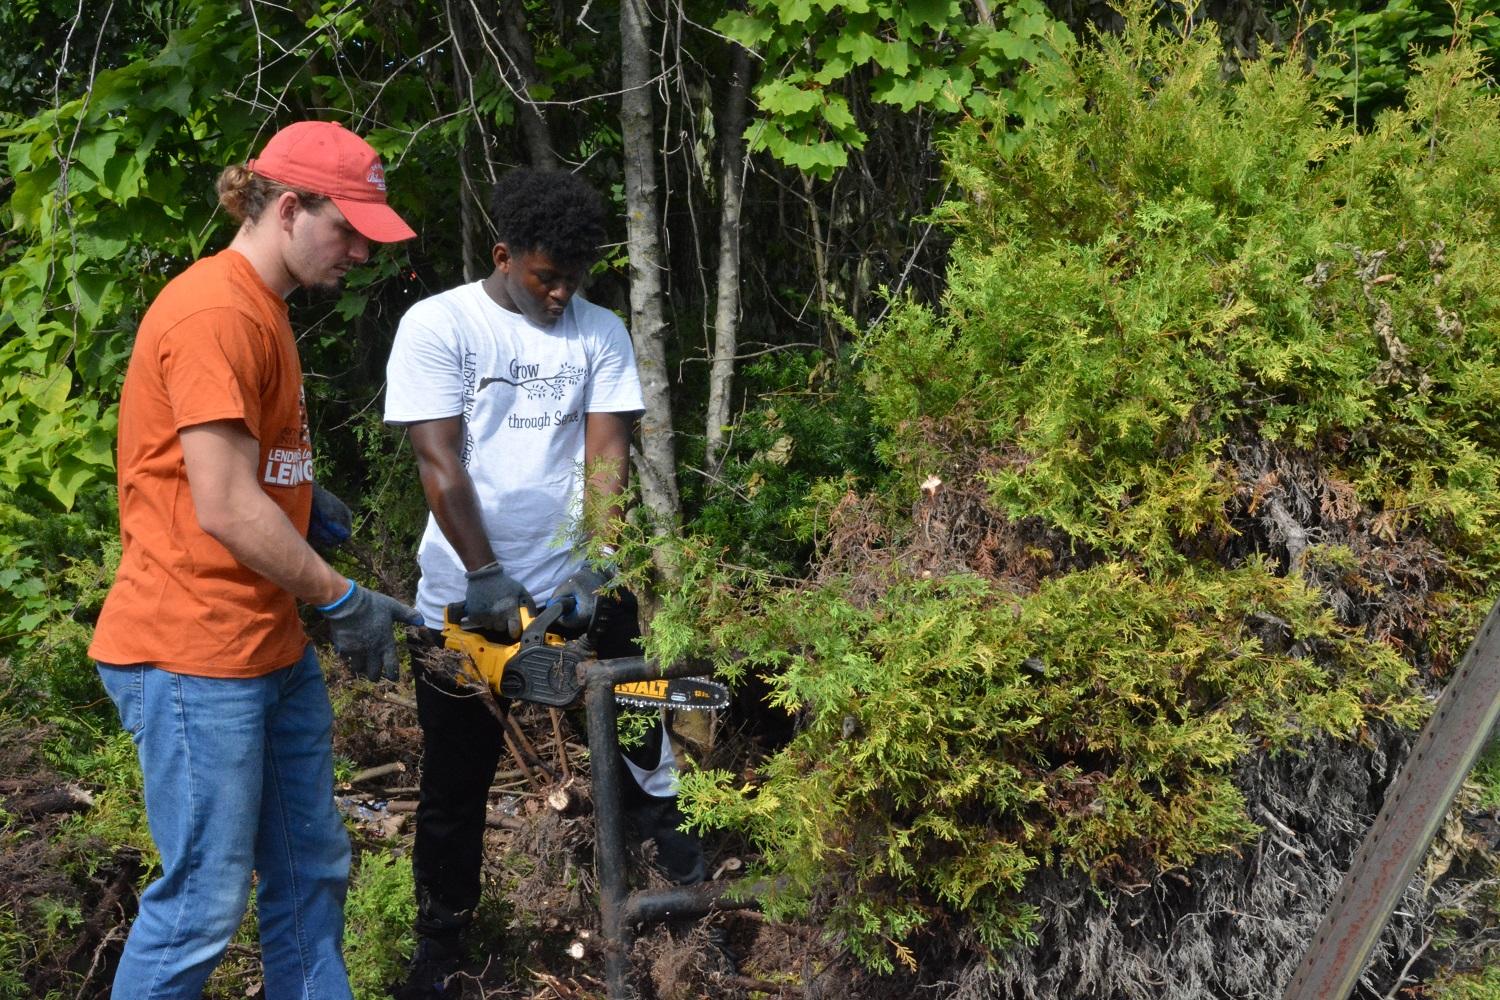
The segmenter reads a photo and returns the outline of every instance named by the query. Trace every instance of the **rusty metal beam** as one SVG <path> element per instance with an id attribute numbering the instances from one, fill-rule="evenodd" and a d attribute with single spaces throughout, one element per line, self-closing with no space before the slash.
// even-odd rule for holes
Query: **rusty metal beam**
<path id="1" fill-rule="evenodd" d="M 1370 953 L 1406 887 L 1420 865 L 1435 834 L 1500 715 L 1500 605 L 1496 603 L 1436 705 L 1433 714 L 1387 792 L 1383 804 L 1283 996 L 1283 1000 L 1346 1000 L 1362 973 Z"/>

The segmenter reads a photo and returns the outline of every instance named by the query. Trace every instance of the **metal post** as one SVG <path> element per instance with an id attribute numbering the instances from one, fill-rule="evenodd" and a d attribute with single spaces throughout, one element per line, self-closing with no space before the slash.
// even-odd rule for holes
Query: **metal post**
<path id="1" fill-rule="evenodd" d="M 613 687 L 619 683 L 694 675 L 700 670 L 690 663 L 664 669 L 641 657 L 582 662 L 577 669 L 584 683 L 594 808 L 596 874 L 600 896 L 601 925 L 608 996 L 613 1000 L 632 1000 L 637 995 L 629 978 L 629 955 L 634 925 L 679 917 L 699 917 L 715 909 L 752 908 L 765 889 L 759 884 L 749 887 L 744 900 L 724 900 L 729 883 L 719 882 L 627 895 L 627 857 L 625 847 L 616 706 Z"/>
<path id="2" fill-rule="evenodd" d="M 595 821 L 595 863 L 600 899 L 601 923 L 606 978 L 610 997 L 623 999 L 634 995 L 629 983 L 628 931 L 623 920 L 624 901 L 627 887 L 616 707 L 614 700 L 612 673 L 602 663 L 580 665 L 580 671 L 591 667 L 585 675 L 585 698 Z"/>
<path id="3" fill-rule="evenodd" d="M 1497 602 L 1436 705 L 1411 754 L 1388 789 L 1381 808 L 1284 995 L 1282 1000 L 1345 1000 L 1361 974 L 1373 946 L 1425 854 L 1436 831 L 1500 715 L 1500 606 Z"/>
<path id="4" fill-rule="evenodd" d="M 769 891 L 771 885 L 759 882 L 748 884 L 721 881 L 654 891 L 632 893 L 624 904 L 624 921 L 627 927 L 678 918 L 703 916 L 711 912 L 733 909 L 751 909 L 759 907 L 759 899 Z M 742 887 L 743 899 L 726 899 L 725 895 L 729 888 L 737 883 Z"/>

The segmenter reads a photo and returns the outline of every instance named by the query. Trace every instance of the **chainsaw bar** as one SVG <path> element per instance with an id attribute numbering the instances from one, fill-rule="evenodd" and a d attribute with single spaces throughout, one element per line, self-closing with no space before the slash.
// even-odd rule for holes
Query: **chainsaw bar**
<path id="1" fill-rule="evenodd" d="M 728 708 L 730 701 L 728 689 L 722 684 L 699 677 L 648 680 L 617 684 L 614 689 L 615 701 L 619 704 L 637 707 L 696 711 Z"/>

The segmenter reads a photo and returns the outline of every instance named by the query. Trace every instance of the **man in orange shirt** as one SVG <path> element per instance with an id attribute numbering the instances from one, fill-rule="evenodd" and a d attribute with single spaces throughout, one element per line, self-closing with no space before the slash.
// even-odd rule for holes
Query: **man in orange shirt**
<path id="1" fill-rule="evenodd" d="M 161 856 L 162 875 L 145 890 L 113 984 L 114 999 L 196 998 L 242 920 L 254 870 L 267 996 L 345 998 L 352 996 L 340 949 L 350 847 L 332 800 L 331 709 L 320 665 L 297 616 L 297 599 L 322 611 L 337 651 L 369 678 L 396 676 L 393 624 L 423 622 L 413 608 L 345 579 L 306 541 L 314 500 L 312 458 L 298 356 L 284 297 L 297 288 L 336 287 L 346 270 L 368 259 L 371 242 L 394 242 L 416 235 L 386 204 L 384 173 L 376 151 L 346 128 L 328 122 L 301 122 L 276 133 L 256 160 L 224 170 L 218 181 L 219 201 L 241 226 L 227 250 L 197 262 L 163 288 L 141 322 L 122 391 L 119 421 L 120 569 L 102 610 L 90 652 L 139 754 L 150 830 Z"/>

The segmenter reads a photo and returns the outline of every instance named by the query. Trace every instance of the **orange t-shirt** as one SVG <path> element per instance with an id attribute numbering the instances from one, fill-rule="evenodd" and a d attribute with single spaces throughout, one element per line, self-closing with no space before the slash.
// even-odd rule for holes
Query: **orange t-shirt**
<path id="1" fill-rule="evenodd" d="M 164 287 L 141 321 L 122 390 L 118 439 L 118 478 L 122 557 L 117 577 L 105 601 L 89 653 L 97 661 L 119 665 L 146 663 L 179 673 L 221 677 L 253 677 L 291 665 L 300 657 L 307 641 L 291 594 L 238 562 L 226 548 L 200 529 L 177 433 L 190 426 L 226 419 L 240 419 L 260 444 L 258 474 L 262 487 L 300 532 L 306 533 L 311 505 L 312 458 L 298 355 L 284 300 L 267 286 L 242 254 L 228 250 L 198 261 Z"/>

